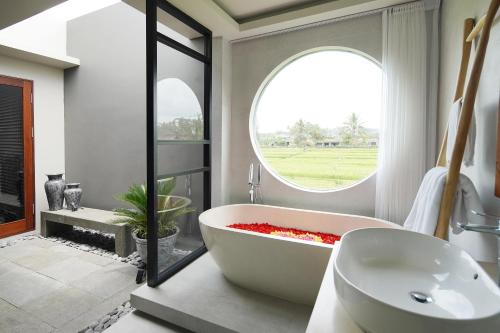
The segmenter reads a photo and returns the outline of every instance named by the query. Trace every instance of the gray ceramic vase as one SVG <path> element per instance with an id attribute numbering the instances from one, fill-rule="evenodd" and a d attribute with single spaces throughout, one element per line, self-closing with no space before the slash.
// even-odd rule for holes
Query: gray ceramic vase
<path id="1" fill-rule="evenodd" d="M 80 183 L 68 183 L 67 185 L 66 183 L 66 188 L 64 191 L 64 197 L 66 201 L 66 205 L 69 210 L 76 211 L 80 207 L 80 203 L 82 195 L 82 190 L 80 187 Z"/>
<path id="2" fill-rule="evenodd" d="M 55 211 L 59 210 L 63 208 L 64 196 L 65 184 L 65 180 L 62 178 L 63 174 L 54 174 L 52 175 L 47 175 L 48 179 L 44 185 L 50 211 Z"/>

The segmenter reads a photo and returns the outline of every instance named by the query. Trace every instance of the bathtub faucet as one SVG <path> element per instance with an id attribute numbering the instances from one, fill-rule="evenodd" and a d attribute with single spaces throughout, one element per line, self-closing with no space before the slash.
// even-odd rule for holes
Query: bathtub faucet
<path id="1" fill-rule="evenodd" d="M 253 204 L 260 203 L 258 204 L 263 204 L 263 198 L 261 190 L 261 180 L 262 168 L 260 163 L 258 164 L 257 177 L 255 177 L 254 172 L 254 165 L 255 164 L 251 163 L 249 169 L 249 176 L 248 180 L 249 192 L 250 203 Z"/>

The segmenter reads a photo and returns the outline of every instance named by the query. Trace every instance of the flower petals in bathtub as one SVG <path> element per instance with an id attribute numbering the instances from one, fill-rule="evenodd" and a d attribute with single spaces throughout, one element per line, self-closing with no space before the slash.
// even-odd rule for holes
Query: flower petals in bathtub
<path id="1" fill-rule="evenodd" d="M 278 236 L 322 243 L 329 244 L 333 244 L 337 241 L 340 240 L 340 236 L 333 234 L 328 233 L 314 232 L 305 230 L 275 226 L 267 223 L 252 223 L 248 224 L 231 224 L 226 227 L 237 229 Z"/>

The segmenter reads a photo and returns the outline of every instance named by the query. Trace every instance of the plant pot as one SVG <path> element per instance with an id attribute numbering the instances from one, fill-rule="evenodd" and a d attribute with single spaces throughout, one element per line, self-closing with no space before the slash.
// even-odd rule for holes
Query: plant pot
<path id="1" fill-rule="evenodd" d="M 64 198 L 65 182 L 62 178 L 63 174 L 59 174 L 47 175 L 48 179 L 44 185 L 50 211 L 54 211 L 61 210 L 63 207 Z"/>
<path id="2" fill-rule="evenodd" d="M 158 239 L 158 267 L 165 269 L 173 251 L 179 231 L 179 227 L 176 227 L 176 233 L 170 236 L 161 238 Z M 133 231 L 132 235 L 135 240 L 138 253 L 141 259 L 145 263 L 147 263 L 147 239 L 138 238 L 136 233 Z"/>
<path id="3" fill-rule="evenodd" d="M 76 211 L 80 207 L 80 203 L 82 195 L 82 189 L 78 186 L 80 186 L 80 183 L 68 183 L 67 185 L 66 183 L 66 188 L 64 191 L 64 197 L 66 201 L 66 207 L 72 211 Z"/>
<path id="4" fill-rule="evenodd" d="M 185 197 L 181 196 L 169 195 L 158 195 L 158 215 L 161 219 L 162 214 L 172 212 L 181 209 L 185 208 L 191 205 L 192 202 L 190 198 Z M 176 225 L 180 230 L 180 234 L 183 235 L 191 234 L 192 227 L 191 222 L 197 219 L 193 219 L 192 212 L 187 214 L 176 218 Z M 171 208 L 162 210 L 161 208 L 165 203 L 165 198 L 169 198 L 176 206 L 175 208 Z M 180 201 L 182 203 L 177 206 Z"/>

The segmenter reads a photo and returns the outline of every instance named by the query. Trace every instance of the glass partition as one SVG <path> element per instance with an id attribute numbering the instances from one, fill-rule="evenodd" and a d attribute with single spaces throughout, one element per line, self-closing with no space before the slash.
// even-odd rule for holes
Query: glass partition
<path id="1" fill-rule="evenodd" d="M 164 281 L 198 257 L 206 251 L 200 231 L 198 221 L 198 215 L 210 207 L 210 123 L 211 55 L 211 32 L 200 24 L 164 0 L 146 0 L 147 66 L 147 194 L 148 198 L 147 263 L 148 285 L 155 286 Z"/>
<path id="2" fill-rule="evenodd" d="M 205 64 L 185 54 L 159 42 L 157 45 L 157 111 L 158 133 L 158 140 L 166 140 L 201 141 L 204 139 L 203 126 L 204 100 L 204 70 Z"/>

